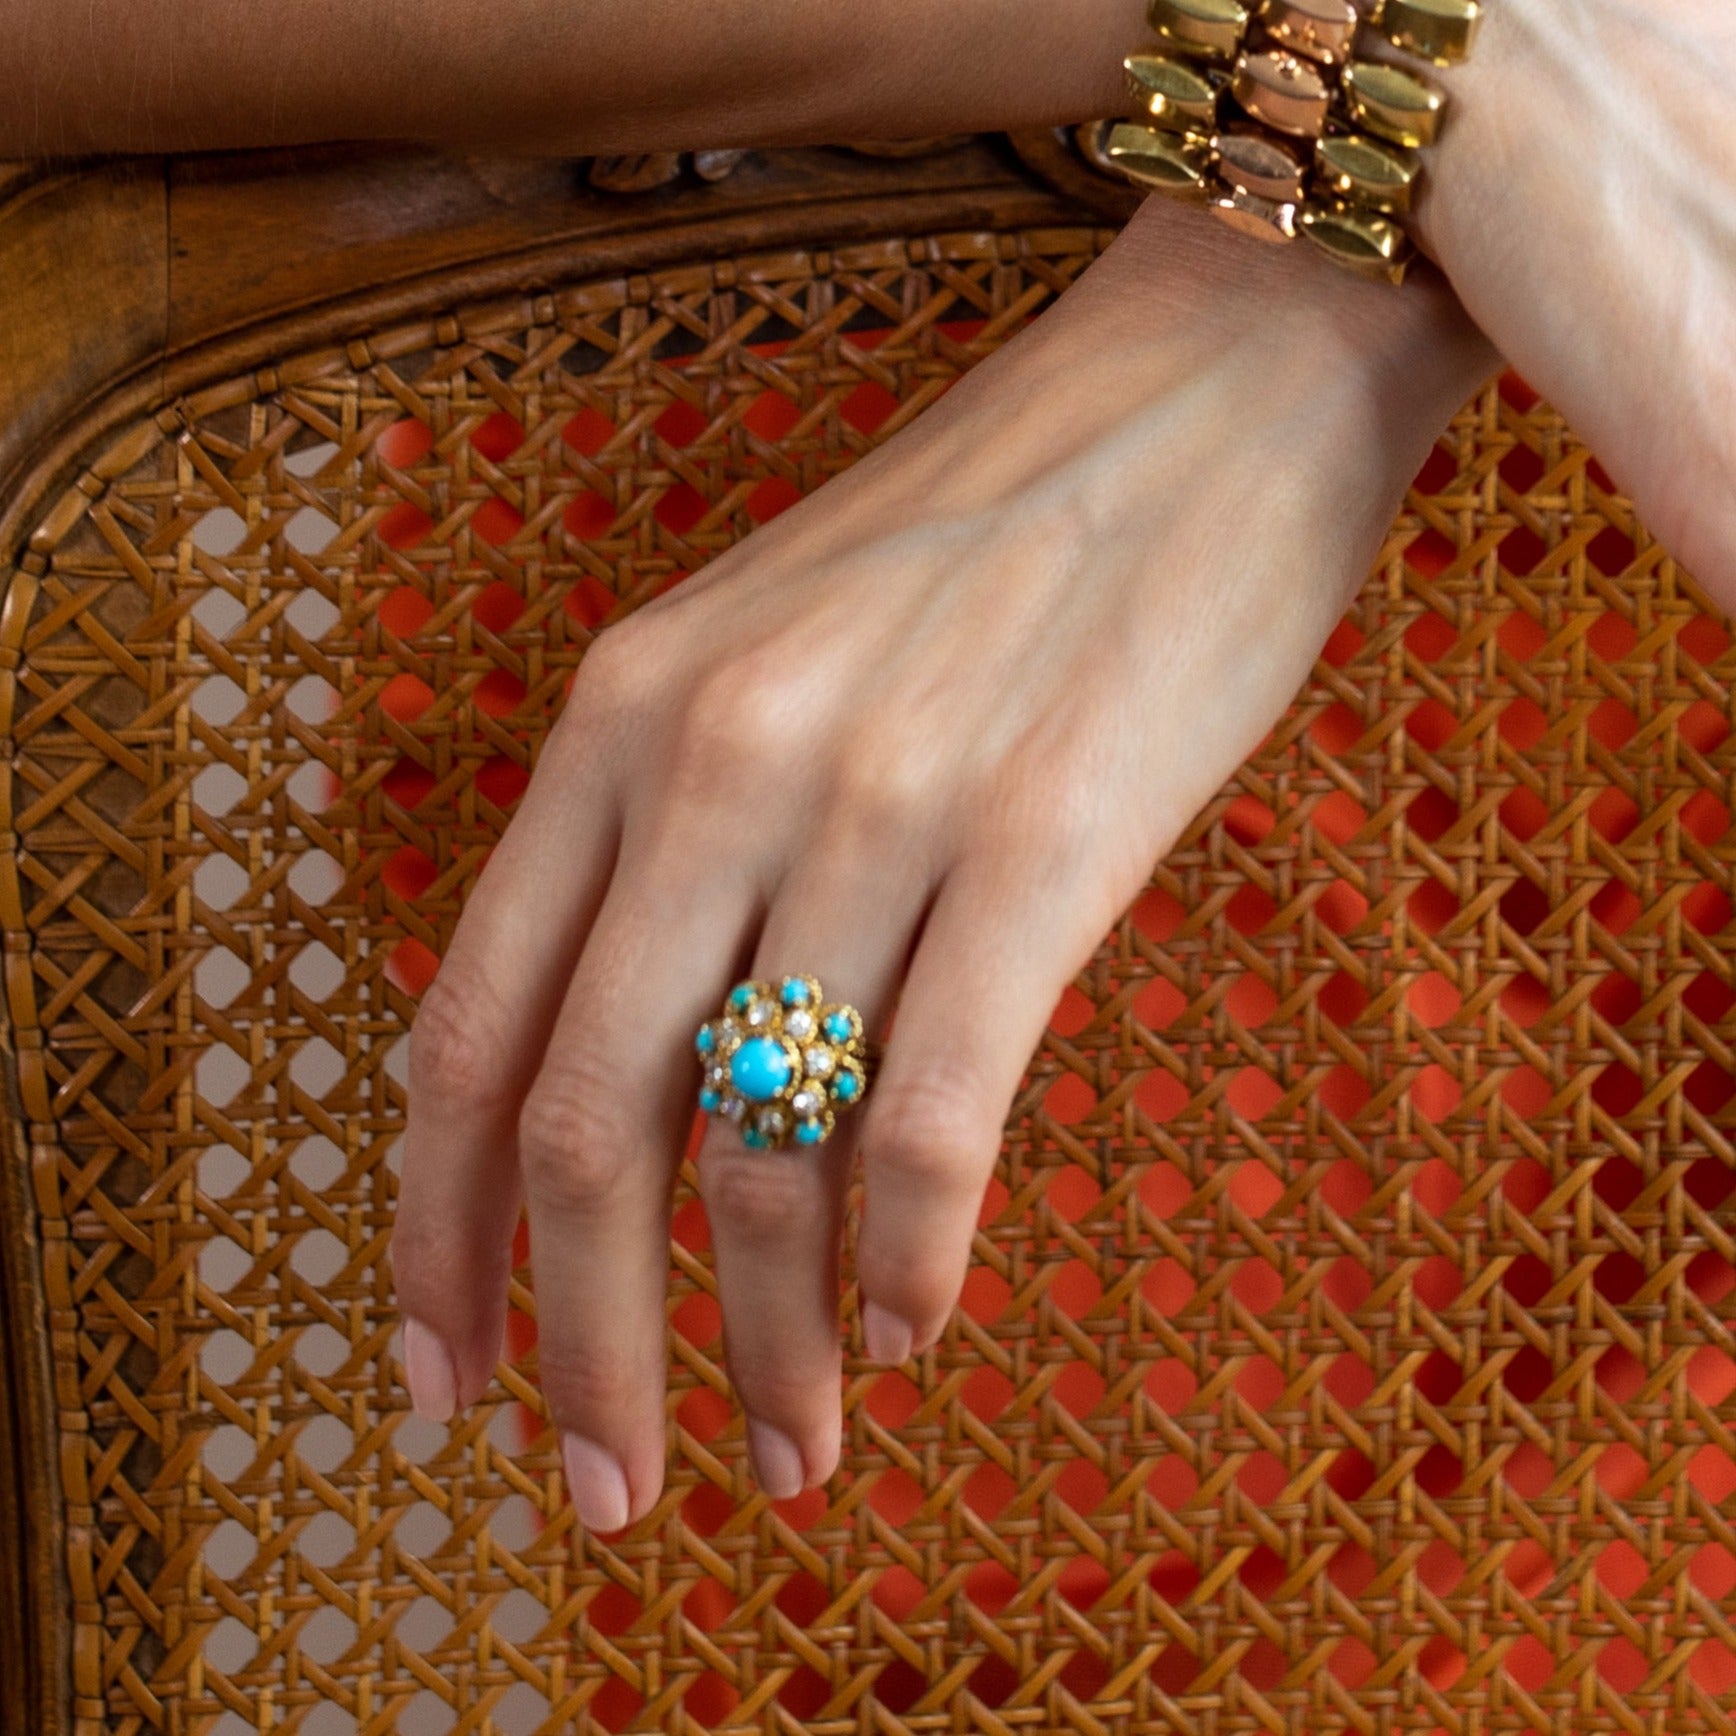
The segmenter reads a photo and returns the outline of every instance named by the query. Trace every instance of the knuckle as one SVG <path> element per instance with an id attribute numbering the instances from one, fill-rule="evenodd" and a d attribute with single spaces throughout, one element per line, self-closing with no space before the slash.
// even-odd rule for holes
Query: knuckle
<path id="1" fill-rule="evenodd" d="M 630 1154 L 637 1142 L 620 1109 L 618 1088 L 609 1087 L 604 1069 L 576 1061 L 545 1069 L 527 1095 L 518 1123 L 519 1160 L 527 1192 L 539 1207 L 562 1213 L 589 1213 L 610 1204 L 621 1192 L 631 1170 Z"/>
<path id="2" fill-rule="evenodd" d="M 498 1109 L 513 1096 L 518 1066 L 496 1010 L 491 992 L 456 960 L 449 958 L 424 996 L 411 1027 L 409 1057 L 409 1089 L 412 1102 L 461 1103 L 474 1112 Z"/>
<path id="3" fill-rule="evenodd" d="M 778 668 L 776 643 L 722 660 L 692 685 L 681 707 L 673 748 L 674 782 L 688 797 L 709 790 L 730 801 L 746 787 L 762 792 L 768 776 L 775 776 L 790 763 L 801 737 L 802 716 L 808 700 L 786 669 Z"/>
<path id="4" fill-rule="evenodd" d="M 872 1105 L 862 1139 L 876 1178 L 937 1198 L 952 1198 L 979 1186 L 998 1148 L 1001 1126 L 998 1117 L 984 1109 L 981 1093 L 949 1078 L 924 1076 L 891 1090 Z"/>
<path id="5" fill-rule="evenodd" d="M 991 796 L 976 806 L 964 822 L 962 846 L 980 866 L 992 870 L 992 883 L 1023 902 L 1046 901 L 1067 911 L 1070 922 L 1109 926 L 1120 908 L 1149 874 L 1157 856 L 1146 857 L 1144 824 L 1130 825 L 1105 813 L 1085 779 L 1017 766 L 1009 769 Z M 1126 899 L 1115 902 L 1124 887 Z"/>
<path id="6" fill-rule="evenodd" d="M 656 631 L 647 623 L 638 623 L 631 617 L 603 631 L 586 651 L 575 679 L 570 710 L 592 721 L 607 720 L 635 711 L 657 687 L 656 660 Z"/>
<path id="7" fill-rule="evenodd" d="M 1077 754 L 1039 752 L 1018 757 L 1007 764 L 993 803 L 986 804 L 977 824 L 987 839 L 1007 854 L 1025 857 L 1037 868 L 1060 873 L 1077 867 L 1101 839 L 1102 827 L 1092 791 L 1092 780 L 1067 773 L 1064 768 L 1079 765 Z"/>
<path id="8" fill-rule="evenodd" d="M 853 849 L 869 844 L 879 852 L 889 839 L 909 838 L 923 832 L 934 809 L 938 773 L 935 752 L 900 739 L 897 732 L 877 731 L 870 725 L 859 731 L 853 751 L 841 757 L 831 772 L 828 788 L 819 808 L 818 834 L 840 848 Z"/>
<path id="9" fill-rule="evenodd" d="M 431 1221 L 425 1213 L 400 1210 L 390 1234 L 390 1257 L 395 1295 L 401 1311 L 434 1325 L 467 1318 L 475 1307 L 486 1306 L 491 1287 L 505 1286 L 494 1251 L 481 1248 L 459 1226 Z"/>
<path id="10" fill-rule="evenodd" d="M 1057 790 L 1053 778 L 1045 786 L 1045 803 L 1037 835 L 1040 840 L 1039 858 L 1052 872 L 1071 878 L 1079 874 L 1103 849 L 1105 827 L 1093 801 L 1079 789 L 1077 779 Z"/>
<path id="11" fill-rule="evenodd" d="M 612 1349 L 602 1334 L 591 1333 L 581 1342 L 570 1343 L 548 1336 L 538 1341 L 538 1377 L 557 1426 L 577 1427 L 583 1432 L 595 1432 L 597 1419 L 616 1420 L 639 1408 L 645 1383 L 644 1369 L 625 1351 Z"/>
<path id="12" fill-rule="evenodd" d="M 698 1168 L 700 1187 L 708 1213 L 731 1237 L 752 1244 L 786 1241 L 803 1231 L 812 1215 L 813 1204 L 808 1183 L 794 1167 L 776 1158 L 745 1150 L 710 1152 Z"/>
<path id="13" fill-rule="evenodd" d="M 733 1341 L 726 1351 L 730 1381 L 750 1412 L 787 1428 L 791 1424 L 804 1431 L 818 1421 L 827 1407 L 837 1405 L 837 1382 L 843 1361 L 835 1338 L 824 1354 L 794 1360 L 780 1343 L 771 1342 L 748 1349 Z"/>
<path id="14" fill-rule="evenodd" d="M 1062 821 L 1026 842 L 1013 859 L 1032 899 L 1048 902 L 1066 911 L 1070 929 L 1100 937 L 1150 874 L 1153 864 L 1128 846 L 1109 841 L 1102 832 Z M 1118 899 L 1114 890 L 1126 883 L 1126 896 Z"/>

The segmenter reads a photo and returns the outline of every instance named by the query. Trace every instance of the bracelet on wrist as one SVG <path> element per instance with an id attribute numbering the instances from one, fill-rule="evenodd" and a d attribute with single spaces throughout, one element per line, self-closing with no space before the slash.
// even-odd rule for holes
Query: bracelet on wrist
<path id="1" fill-rule="evenodd" d="M 1338 0 L 1150 0 L 1149 18 L 1157 46 L 1128 55 L 1124 63 L 1132 115 L 1109 128 L 1103 159 L 1137 186 L 1205 205 L 1233 227 L 1275 243 L 1305 237 L 1343 267 L 1399 284 L 1416 252 L 1406 228 L 1425 152 L 1438 138 L 1448 99 L 1437 83 L 1407 62 L 1449 66 L 1469 57 L 1482 14 L 1475 0 Z M 1408 61 L 1370 57 L 1371 38 Z"/>

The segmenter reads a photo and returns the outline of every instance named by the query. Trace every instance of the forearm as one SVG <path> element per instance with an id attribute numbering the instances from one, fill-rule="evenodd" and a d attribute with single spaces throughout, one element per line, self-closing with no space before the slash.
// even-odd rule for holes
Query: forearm
<path id="1" fill-rule="evenodd" d="M 1667 245 L 1711 220 L 1730 230 L 1736 168 L 1736 111 L 1728 84 L 1736 54 L 1736 9 L 1721 0 L 1491 0 L 1477 51 L 1467 64 L 1432 74 L 1452 97 L 1448 126 L 1421 189 L 1417 219 L 1430 251 L 1450 262 L 1478 249 L 1487 233 L 1535 223 L 1535 206 L 1546 205 L 1584 269 L 1614 272 L 1608 288 L 1619 294 L 1618 245 L 1640 229 Z"/>
<path id="2" fill-rule="evenodd" d="M 848 6 L 791 0 L 330 0 L 15 0 L 0 38 L 0 156 L 236 148 L 338 139 L 409 138 L 584 153 L 910 136 L 1055 123 L 1111 112 L 1119 102 L 1119 58 L 1140 31 L 1141 0 L 855 0 Z"/>
<path id="3" fill-rule="evenodd" d="M 1492 0 L 1477 51 L 1468 64 L 1439 74 L 1453 96 L 1446 129 L 1426 174 L 1418 216 L 1425 244 L 1446 270 L 1468 310 L 1523 375 L 1568 419 L 1657 536 L 1726 609 L 1736 609 L 1736 283 L 1736 103 L 1736 9 L 1726 0 Z"/>

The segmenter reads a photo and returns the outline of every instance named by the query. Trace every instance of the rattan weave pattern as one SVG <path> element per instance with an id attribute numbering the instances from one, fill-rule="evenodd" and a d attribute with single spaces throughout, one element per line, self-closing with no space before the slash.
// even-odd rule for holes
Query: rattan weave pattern
<path id="1" fill-rule="evenodd" d="M 699 266 L 475 307 L 216 385 L 125 431 L 46 515 L 7 589 L 7 1003 L 51 1312 L 82 1731 L 807 1730 L 818 1732 L 1736 1732 L 1736 1241 L 1734 1237 L 1731 640 L 1556 418 L 1511 379 L 1466 407 L 1413 494 L 1364 593 L 1283 725 L 1191 830 L 1062 1004 L 1015 1108 L 962 1313 L 916 1379 L 850 1365 L 844 1467 L 827 1491 L 771 1507 L 753 1491 L 727 1390 L 700 1212 L 683 1188 L 671 1275 L 673 1469 L 656 1518 L 612 1548 L 577 1536 L 538 1407 L 527 1273 L 512 1357 L 487 1402 L 445 1430 L 408 1416 L 386 1267 L 405 1031 L 432 964 L 592 634 L 880 441 L 1070 282 L 1108 237 L 1086 230 L 950 236 Z"/>

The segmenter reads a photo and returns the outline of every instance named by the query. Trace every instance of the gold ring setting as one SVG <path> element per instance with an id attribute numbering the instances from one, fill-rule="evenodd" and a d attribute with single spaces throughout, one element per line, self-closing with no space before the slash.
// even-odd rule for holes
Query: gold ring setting
<path id="1" fill-rule="evenodd" d="M 820 1146 L 833 1134 L 838 1112 L 860 1103 L 867 1091 L 877 1052 L 865 1039 L 861 1014 L 847 1003 L 827 1001 L 818 979 L 792 974 L 773 981 L 747 979 L 731 988 L 720 1016 L 701 1025 L 694 1046 L 704 1069 L 698 1105 L 706 1114 L 738 1124 L 744 1144 L 753 1149 Z"/>

